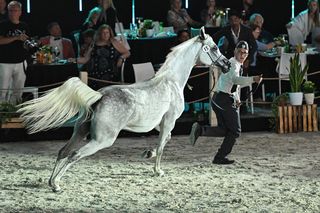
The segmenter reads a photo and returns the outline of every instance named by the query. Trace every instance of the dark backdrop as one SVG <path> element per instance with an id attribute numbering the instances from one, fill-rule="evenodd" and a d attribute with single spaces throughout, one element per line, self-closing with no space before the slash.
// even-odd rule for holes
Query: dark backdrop
<path id="1" fill-rule="evenodd" d="M 43 36 L 47 34 L 46 29 L 47 24 L 52 21 L 59 21 L 65 35 L 69 35 L 73 31 L 79 28 L 86 17 L 89 10 L 95 6 L 97 0 L 83 0 L 83 11 L 79 12 L 78 0 L 31 0 L 31 13 L 29 14 L 24 13 L 22 19 L 29 23 L 33 35 Z M 265 18 L 265 28 L 275 35 L 286 32 L 284 25 L 290 20 L 291 12 L 291 0 L 255 0 L 255 4 L 258 12 L 262 14 Z M 136 0 L 136 17 L 140 17 L 163 21 L 166 25 L 166 15 L 169 8 L 169 0 Z M 119 19 L 124 23 L 125 28 L 129 28 L 129 24 L 131 21 L 131 0 L 114 0 L 114 3 L 117 9 Z M 199 14 L 201 9 L 205 7 L 205 0 L 189 0 L 189 5 L 188 12 L 194 19 L 199 20 Z M 217 5 L 223 7 L 231 7 L 242 0 L 217 0 Z M 306 1 L 296 1 L 296 14 L 306 8 Z M 26 11 L 26 1 L 21 1 Z"/>

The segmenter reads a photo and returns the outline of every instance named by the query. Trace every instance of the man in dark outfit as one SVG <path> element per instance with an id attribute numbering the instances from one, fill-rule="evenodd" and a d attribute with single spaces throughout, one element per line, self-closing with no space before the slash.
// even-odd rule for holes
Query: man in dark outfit
<path id="1" fill-rule="evenodd" d="M 24 46 L 24 42 L 28 39 L 29 29 L 26 23 L 20 21 L 21 11 L 22 6 L 20 2 L 15 1 L 11 1 L 8 5 L 8 20 L 2 21 L 0 24 L 0 89 L 2 89 L 0 92 L 0 102 L 6 101 L 8 94 L 8 90 L 11 84 L 12 93 L 9 101 L 14 104 L 20 101 L 22 94 L 22 90 L 21 90 L 24 86 L 26 76 L 24 71 L 27 65 L 26 60 L 28 53 Z"/>
<path id="2" fill-rule="evenodd" d="M 231 63 L 231 69 L 226 73 L 222 73 L 218 79 L 216 91 L 212 98 L 211 103 L 212 108 L 216 114 L 218 125 L 217 127 L 209 127 L 201 126 L 197 123 L 194 123 L 190 134 L 190 141 L 192 145 L 194 145 L 199 136 L 209 136 L 224 137 L 223 143 L 213 159 L 213 164 L 230 164 L 234 163 L 234 160 L 229 160 L 226 156 L 231 152 L 234 145 L 241 132 L 241 128 L 239 112 L 240 101 L 239 94 L 240 85 L 242 86 L 249 85 L 255 82 L 258 83 L 262 80 L 262 76 L 244 77 L 241 76 L 242 65 L 248 56 L 249 50 L 248 44 L 244 41 L 240 41 L 237 45 L 234 51 L 234 56 L 229 60 Z"/>

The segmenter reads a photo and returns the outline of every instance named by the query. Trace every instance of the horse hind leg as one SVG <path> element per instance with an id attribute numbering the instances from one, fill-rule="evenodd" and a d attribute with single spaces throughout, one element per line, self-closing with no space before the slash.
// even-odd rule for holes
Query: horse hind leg
<path id="1" fill-rule="evenodd" d="M 103 142 L 100 142 L 96 140 L 92 140 L 87 144 L 79 149 L 79 150 L 72 153 L 66 158 L 59 160 L 61 161 L 61 165 L 55 176 L 53 177 L 51 182 L 52 184 L 52 188 L 54 192 L 57 192 L 61 190 L 60 186 L 57 184 L 61 181 L 60 180 L 69 167 L 82 158 L 91 155 L 104 148 L 108 147 L 112 145 L 116 138 L 117 137 L 112 137 L 107 140 Z"/>
<path id="2" fill-rule="evenodd" d="M 90 123 L 88 122 L 83 123 L 80 121 L 75 124 L 75 126 L 74 131 L 72 136 L 68 142 L 64 147 L 60 149 L 52 174 L 49 180 L 49 185 L 51 188 L 53 184 L 52 181 L 53 179 L 59 172 L 63 167 L 66 162 L 67 158 L 70 154 L 75 146 L 87 136 L 89 132 L 90 128 Z"/>

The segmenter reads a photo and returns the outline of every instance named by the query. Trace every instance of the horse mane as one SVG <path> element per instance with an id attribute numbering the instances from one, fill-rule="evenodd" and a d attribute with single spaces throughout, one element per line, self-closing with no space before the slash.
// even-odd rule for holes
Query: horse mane
<path id="1" fill-rule="evenodd" d="M 155 77 L 155 78 L 159 78 L 161 77 L 169 71 L 170 71 L 176 62 L 177 58 L 177 54 L 178 55 L 181 57 L 189 51 L 194 51 L 189 47 L 191 46 L 195 43 L 198 38 L 198 36 L 195 37 L 189 40 L 171 48 L 171 52 L 166 56 L 166 59 L 164 63 L 156 74 Z M 182 53 L 184 54 L 181 54 Z"/>

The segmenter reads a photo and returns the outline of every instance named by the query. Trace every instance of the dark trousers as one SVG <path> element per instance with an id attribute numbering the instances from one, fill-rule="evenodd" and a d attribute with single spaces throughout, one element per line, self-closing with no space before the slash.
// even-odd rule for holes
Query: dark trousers
<path id="1" fill-rule="evenodd" d="M 224 158 L 231 152 L 236 140 L 240 136 L 241 130 L 241 126 L 239 113 L 239 109 L 234 104 L 234 100 L 232 95 L 225 93 L 219 92 L 214 94 L 211 103 L 212 108 L 216 115 L 218 123 L 218 127 L 202 127 L 202 134 L 200 135 L 207 136 L 224 137 L 223 143 L 221 145 L 215 157 L 215 158 L 219 159 Z"/>

